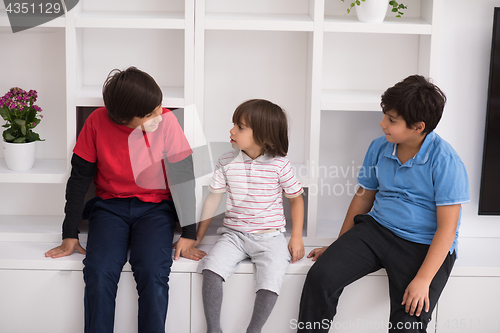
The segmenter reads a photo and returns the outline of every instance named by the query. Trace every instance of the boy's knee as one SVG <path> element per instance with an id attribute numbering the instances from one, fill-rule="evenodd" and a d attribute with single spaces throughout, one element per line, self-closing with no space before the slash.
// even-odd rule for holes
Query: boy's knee
<path id="1" fill-rule="evenodd" d="M 89 256 L 83 260 L 84 266 L 84 270 L 83 268 L 84 277 L 86 281 L 90 278 L 96 278 L 100 280 L 114 280 L 118 281 L 122 270 L 126 260 L 122 260 L 114 259 L 106 260 L 103 258 L 93 258 Z"/>
<path id="2" fill-rule="evenodd" d="M 306 277 L 306 282 L 304 283 L 308 284 L 313 287 L 317 287 L 321 288 L 323 285 L 332 283 L 331 282 L 331 278 L 330 280 L 328 273 L 324 270 L 322 266 L 317 264 L 314 264 L 309 270 Z"/>

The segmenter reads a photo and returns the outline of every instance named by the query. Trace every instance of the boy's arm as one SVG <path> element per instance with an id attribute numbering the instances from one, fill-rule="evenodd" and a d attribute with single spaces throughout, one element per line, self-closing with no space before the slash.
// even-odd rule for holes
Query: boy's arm
<path id="1" fill-rule="evenodd" d="M 205 252 L 196 248 L 203 238 L 220 204 L 223 193 L 217 193 L 209 192 L 209 194 L 205 200 L 202 211 L 201 217 L 201 221 L 198 225 L 198 228 L 196 236 L 196 240 L 185 239 L 181 237 L 174 245 L 176 252 L 173 260 L 178 260 L 181 255 L 186 258 L 194 260 L 201 260 L 206 254 Z"/>
<path id="2" fill-rule="evenodd" d="M 349 207 L 344 221 L 339 234 L 339 237 L 354 226 L 354 216 L 361 214 L 367 214 L 371 209 L 373 205 L 377 191 L 369 190 L 359 187 L 351 202 Z"/>
<path id="3" fill-rule="evenodd" d="M 83 207 L 85 196 L 96 172 L 96 163 L 89 162 L 77 155 L 73 153 L 71 161 L 72 166 L 71 173 L 66 186 L 66 192 L 65 217 L 63 223 L 62 244 L 46 252 L 44 256 L 55 258 L 71 255 L 75 250 L 86 255 L 85 249 L 80 245 L 78 237 L 78 223 L 82 215 Z"/>
<path id="4" fill-rule="evenodd" d="M 292 257 L 292 263 L 296 262 L 304 257 L 304 246 L 302 236 L 303 231 L 304 211 L 304 203 L 302 195 L 296 196 L 298 197 L 289 198 L 291 208 L 292 222 L 292 233 L 291 238 L 289 242 L 289 250 Z"/>
<path id="5" fill-rule="evenodd" d="M 201 221 L 198 226 L 197 235 L 196 246 L 199 244 L 205 235 L 212 220 L 221 202 L 223 194 L 219 192 L 215 193 L 210 191 L 204 203 L 201 215 Z"/>
<path id="6" fill-rule="evenodd" d="M 425 304 L 425 311 L 429 312 L 429 287 L 435 275 L 443 263 L 454 241 L 459 218 L 461 205 L 451 205 L 447 206 L 437 206 L 437 230 L 434 236 L 426 256 L 420 268 L 415 277 L 408 286 L 403 297 L 402 303 L 405 307 L 406 312 L 412 315 L 420 316 L 421 312 Z"/>
<path id="7" fill-rule="evenodd" d="M 361 214 L 367 214 L 371 209 L 373 205 L 377 191 L 369 190 L 359 187 L 352 200 L 350 204 L 345 218 L 339 234 L 339 238 L 342 235 L 354 226 L 354 216 Z M 325 247 L 313 249 L 309 254 L 308 257 L 315 261 L 319 258 L 328 247 L 329 246 L 325 246 Z"/>

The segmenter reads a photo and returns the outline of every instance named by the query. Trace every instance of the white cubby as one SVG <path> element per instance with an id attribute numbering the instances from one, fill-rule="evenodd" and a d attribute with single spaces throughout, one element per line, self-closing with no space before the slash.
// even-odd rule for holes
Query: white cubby
<path id="1" fill-rule="evenodd" d="M 323 208 L 318 212 L 317 231 L 319 237 L 336 238 L 339 232 L 352 197 L 357 189 L 357 175 L 362 165 L 365 153 L 371 141 L 383 134 L 379 126 L 382 116 L 382 112 L 362 111 L 358 112 L 346 111 L 331 112 L 324 110 L 321 114 L 322 119 L 320 143 L 320 151 L 325 152 L 329 149 L 332 153 L 321 153 L 316 169 L 319 181 L 315 188 L 309 189 L 318 195 L 318 206 Z"/>
<path id="2" fill-rule="evenodd" d="M 162 89 L 164 96 L 163 104 L 172 107 L 184 107 L 184 34 L 182 30 L 148 29 L 128 29 L 78 28 L 76 32 L 80 51 L 79 55 L 81 66 L 78 70 L 79 83 L 77 81 L 77 106 L 103 106 L 102 95 L 102 86 L 108 75 L 113 68 L 122 69 L 131 66 L 137 67 L 151 74 Z"/>
<path id="3" fill-rule="evenodd" d="M 0 84 L 0 93 L 2 97 L 11 87 L 19 87 L 25 90 L 35 90 L 39 93 L 37 103 L 42 109 L 43 118 L 36 130 L 45 141 L 36 143 L 37 147 L 37 159 L 33 169 L 25 172 L 13 172 L 7 168 L 3 156 L 3 148 L 0 154 L 0 183 L 63 183 L 67 180 L 66 157 L 66 143 L 67 139 L 65 134 L 66 114 L 65 109 L 66 97 L 64 92 L 65 76 L 64 39 L 64 28 L 38 27 L 13 34 L 9 27 L 0 27 L 0 33 L 3 45 L 8 46 L 9 51 L 1 52 L 0 59 L 2 65 L 2 77 L 6 78 Z M 47 84 L 50 79 L 51 83 Z"/>
<path id="4" fill-rule="evenodd" d="M 237 106 L 245 100 L 256 98 L 268 99 L 283 107 L 286 111 L 289 119 L 290 137 L 290 147 L 289 158 L 293 164 L 303 164 L 305 159 L 305 133 L 307 88 L 306 84 L 307 76 L 307 50 L 308 32 L 292 32 L 232 31 L 207 31 L 205 39 L 205 75 L 204 132 L 208 142 L 229 142 L 229 131 L 232 127 L 232 115 Z M 290 57 L 290 51 L 295 55 Z M 270 76 L 270 71 L 276 75 Z"/>
<path id="5" fill-rule="evenodd" d="M 383 34 L 374 39 L 372 34 L 364 33 L 339 33 L 327 32 L 324 37 L 322 92 L 321 106 L 323 110 L 380 110 L 380 97 L 385 89 L 409 75 L 419 72 L 418 59 L 419 35 Z"/>

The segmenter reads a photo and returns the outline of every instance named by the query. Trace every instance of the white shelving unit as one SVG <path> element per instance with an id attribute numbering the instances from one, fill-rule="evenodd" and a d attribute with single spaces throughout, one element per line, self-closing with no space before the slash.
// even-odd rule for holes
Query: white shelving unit
<path id="1" fill-rule="evenodd" d="M 346 173 L 360 164 L 367 146 L 377 132 L 370 129 L 360 131 L 348 150 L 334 144 L 344 140 L 357 129 L 351 122 L 369 119 L 366 127 L 376 128 L 381 92 L 409 74 L 418 73 L 435 78 L 438 52 L 439 26 L 432 18 L 440 15 L 443 0 L 410 0 L 407 4 L 409 8 L 403 18 L 393 18 L 391 12 L 383 23 L 371 24 L 358 22 L 354 13 L 345 16 L 346 5 L 336 0 L 260 0 L 249 3 L 242 0 L 177 0 L 165 2 L 153 0 L 139 5 L 132 1 L 112 1 L 84 0 L 63 16 L 38 27 L 14 35 L 9 32 L 9 22 L 4 9 L 0 11 L 0 31 L 10 44 L 38 43 L 39 51 L 32 64 L 27 65 L 23 58 L 13 63 L 3 55 L 1 59 L 9 78 L 11 73 L 42 71 L 34 88 L 39 89 L 40 103 L 47 113 L 40 127 L 47 141 L 39 144 L 41 148 L 34 169 L 22 173 L 9 171 L 0 158 L 0 186 L 6 189 L 20 183 L 19 192 L 30 191 L 37 183 L 36 192 L 42 192 L 43 184 L 58 184 L 63 187 L 69 174 L 71 153 L 76 137 L 76 106 L 103 106 L 101 91 L 104 80 L 112 69 L 134 65 L 152 74 L 163 89 L 165 106 L 185 109 L 184 122 L 186 135 L 195 148 L 211 142 L 228 142 L 232 113 L 238 104 L 250 98 L 267 98 L 285 107 L 290 119 L 290 158 L 306 191 L 307 217 L 304 231 L 305 243 L 311 246 L 328 244 L 335 238 L 345 212 L 334 202 L 345 203 L 350 199 L 347 194 L 338 195 L 339 181 L 323 171 L 334 166 Z M 206 174 L 198 183 L 199 198 L 211 176 Z M 62 215 L 63 198 L 57 198 L 62 210 L 55 212 L 46 212 L 41 215 Z M 56 95 L 52 86 L 55 80 L 65 82 Z M 21 211 L 18 215 L 37 215 L 34 210 Z M 321 193 L 328 186 L 336 193 Z M 10 83 L 5 80 L 1 90 L 7 90 Z M 28 77 L 18 84 L 32 84 Z M 207 237 L 206 242 L 212 243 L 216 237 Z M 328 150 L 332 145 L 336 147 L 336 152 Z M 342 178 L 355 183 L 353 177 Z M 329 155 L 337 156 L 335 160 L 329 160 Z M 346 126 L 332 122 L 342 121 Z"/>
<path id="2" fill-rule="evenodd" d="M 110 70 L 134 65 L 152 74 L 162 87 L 165 106 L 186 109 L 184 123 L 186 134 L 195 148 L 211 142 L 227 142 L 232 112 L 242 101 L 252 98 L 267 98 L 285 107 L 290 119 L 290 158 L 307 192 L 307 221 L 304 232 L 306 245 L 325 245 L 334 240 L 345 211 L 332 211 L 328 201 L 348 202 L 347 195 L 330 197 L 321 193 L 321 185 L 337 186 L 328 174 L 320 174 L 328 162 L 332 140 L 344 140 L 349 133 L 343 133 L 344 129 L 357 130 L 350 120 L 369 119 L 375 125 L 381 92 L 409 74 L 418 73 L 435 78 L 438 52 L 439 26 L 433 19 L 441 14 L 442 0 L 410 0 L 404 18 L 393 18 L 390 12 L 384 23 L 372 24 L 358 22 L 353 13 L 345 16 L 345 4 L 332 0 L 260 0 L 249 3 L 243 0 L 149 1 L 139 6 L 134 2 L 84 0 L 63 16 L 38 27 L 14 35 L 9 33 L 9 23 L 5 10 L 0 11 L 0 31 L 10 44 L 36 43 L 41 37 L 34 63 L 27 65 L 23 58 L 13 63 L 4 55 L 2 59 L 7 75 L 26 71 L 35 73 L 44 68 L 38 79 L 40 102 L 47 114 L 40 128 L 47 139 L 33 169 L 22 173 L 11 172 L 0 159 L 0 186 L 6 189 L 15 184 L 24 184 L 24 188 L 30 188 L 37 184 L 65 184 L 70 168 L 70 156 L 76 137 L 76 106 L 102 106 L 101 86 Z M 346 159 L 337 159 L 334 166 L 353 169 L 358 166 L 366 147 L 376 133 L 362 130 L 349 150 L 357 153 Z M 197 193 L 201 194 L 209 179 L 209 174 L 199 181 Z M 54 81 L 66 83 L 55 95 L 51 86 Z M 41 215 L 62 215 L 63 198 L 58 198 L 62 210 Z M 348 125 L 329 124 L 340 119 Z M 7 90 L 10 83 L 5 80 L 1 90 Z M 51 61 L 55 46 L 57 61 Z M 29 210 L 18 215 L 34 215 Z M 42 100 L 47 94 L 55 99 Z"/>

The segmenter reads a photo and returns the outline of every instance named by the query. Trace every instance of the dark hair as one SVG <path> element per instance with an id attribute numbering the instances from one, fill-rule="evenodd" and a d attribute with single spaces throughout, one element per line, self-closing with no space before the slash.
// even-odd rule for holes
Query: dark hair
<path id="1" fill-rule="evenodd" d="M 425 123 L 425 128 L 423 133 L 429 133 L 435 129 L 441 118 L 446 101 L 446 97 L 440 88 L 421 75 L 412 75 L 388 89 L 383 93 L 380 104 L 384 113 L 393 110 L 405 120 L 408 128 L 412 128 L 412 126 L 421 121 Z"/>
<path id="2" fill-rule="evenodd" d="M 163 98 L 161 89 L 152 77 L 148 74 L 134 67 L 130 67 L 123 71 L 115 69 L 110 72 L 103 86 L 103 98 L 110 120 L 120 125 L 125 125 L 131 122 L 134 117 L 142 118 L 150 113 L 161 104 Z"/>
<path id="3" fill-rule="evenodd" d="M 239 125 L 244 121 L 246 126 L 250 127 L 253 131 L 253 138 L 256 144 L 262 148 L 263 154 L 267 154 L 273 156 L 286 156 L 288 149 L 288 127 L 286 114 L 281 107 L 269 101 L 260 99 L 253 99 L 245 102 L 238 106 L 233 115 L 233 123 Z"/>

